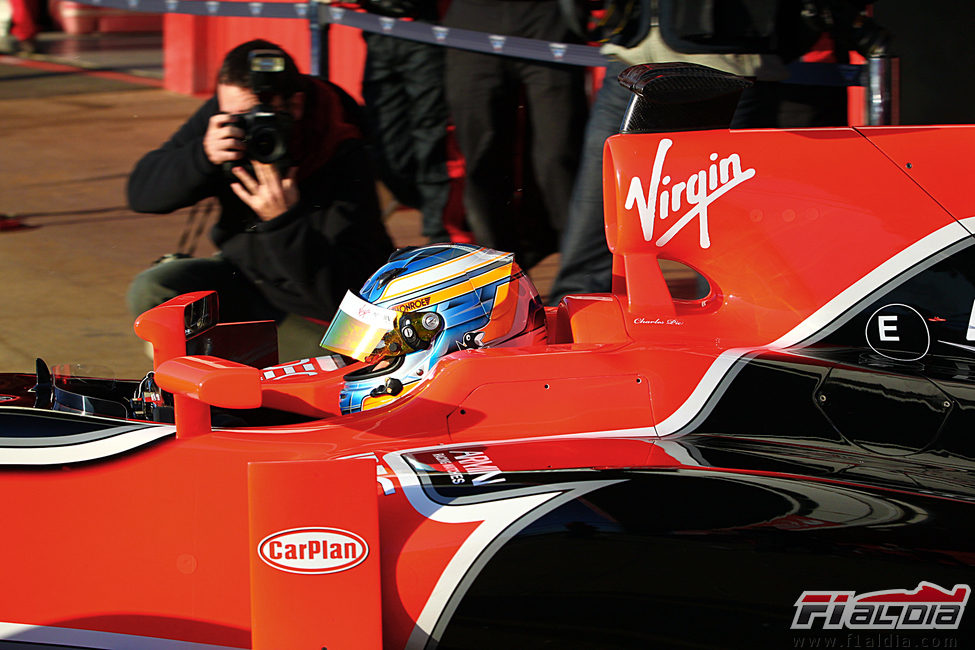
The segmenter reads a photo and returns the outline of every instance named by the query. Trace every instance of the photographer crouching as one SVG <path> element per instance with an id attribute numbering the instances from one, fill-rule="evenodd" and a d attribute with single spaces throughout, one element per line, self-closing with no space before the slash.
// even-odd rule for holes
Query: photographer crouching
<path id="1" fill-rule="evenodd" d="M 220 252 L 208 258 L 179 257 L 153 266 L 136 276 L 127 294 L 129 308 L 135 316 L 182 293 L 204 290 L 218 291 L 221 321 L 273 320 L 289 326 L 291 341 L 281 343 L 282 359 L 317 354 L 322 330 L 301 317 L 330 320 L 346 290 L 360 286 L 376 267 L 383 265 L 394 248 L 381 220 L 375 189 L 375 176 L 356 121 L 354 101 L 332 84 L 299 73 L 292 58 L 274 43 L 255 39 L 234 48 L 225 57 L 217 78 L 216 94 L 202 105 L 162 147 L 148 153 L 137 163 L 128 180 L 127 193 L 131 208 L 139 212 L 168 213 L 215 196 L 221 205 L 218 220 L 209 234 Z"/>

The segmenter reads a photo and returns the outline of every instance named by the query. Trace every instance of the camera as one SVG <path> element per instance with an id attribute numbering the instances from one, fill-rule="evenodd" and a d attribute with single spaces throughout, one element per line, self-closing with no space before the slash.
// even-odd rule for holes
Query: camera
<path id="1" fill-rule="evenodd" d="M 259 104 L 246 113 L 233 116 L 232 124 L 244 132 L 245 158 L 265 163 L 282 163 L 288 156 L 288 143 L 293 121 L 290 116 L 276 112 L 269 106 L 265 104 Z"/>
<path id="2" fill-rule="evenodd" d="M 253 50 L 248 56 L 251 85 L 260 102 L 246 113 L 233 116 L 232 124 L 244 132 L 245 158 L 269 164 L 276 163 L 282 167 L 287 167 L 288 145 L 294 119 L 288 114 L 275 111 L 270 104 L 272 97 L 280 92 L 281 85 L 278 80 L 285 69 L 285 58 L 283 53 L 278 50 Z"/>

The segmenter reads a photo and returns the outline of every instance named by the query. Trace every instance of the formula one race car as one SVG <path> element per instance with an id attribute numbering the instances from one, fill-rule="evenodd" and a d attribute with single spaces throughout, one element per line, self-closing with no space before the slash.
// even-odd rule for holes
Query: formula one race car
<path id="1" fill-rule="evenodd" d="M 40 366 L 36 375 L 0 375 L 0 493 L 3 499 L 0 647 L 341 649 L 382 648 L 884 647 L 972 647 L 974 622 L 964 615 L 975 573 L 975 194 L 967 190 L 975 126 L 729 131 L 725 125 L 744 80 L 696 65 L 631 67 L 621 78 L 635 93 L 621 134 L 608 140 L 604 155 L 606 236 L 615 261 L 612 294 L 567 296 L 557 308 L 545 308 L 510 255 L 458 244 L 398 252 L 358 293 L 350 293 L 329 329 L 322 357 L 278 365 L 270 323 L 219 323 L 217 297 L 208 291 L 179 297 L 139 317 L 135 331 L 154 346 L 154 371 L 141 381 L 113 382 Z M 698 275 L 698 292 L 675 299 L 660 269 L 661 259 L 686 265 Z M 705 129 L 673 128 L 674 115 L 693 116 Z"/>

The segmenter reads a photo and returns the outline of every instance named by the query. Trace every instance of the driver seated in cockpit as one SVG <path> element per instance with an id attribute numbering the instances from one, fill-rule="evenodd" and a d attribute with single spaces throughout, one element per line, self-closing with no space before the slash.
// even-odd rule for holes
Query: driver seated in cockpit
<path id="1" fill-rule="evenodd" d="M 517 265 L 512 254 L 466 244 L 441 244 L 399 250 L 366 282 L 358 294 L 347 292 L 320 345 L 328 350 L 370 364 L 346 374 L 340 397 L 340 412 L 347 414 L 375 408 L 407 395 L 429 377 L 440 358 L 457 350 L 535 345 L 546 343 L 546 317 L 538 292 L 528 275 Z"/>

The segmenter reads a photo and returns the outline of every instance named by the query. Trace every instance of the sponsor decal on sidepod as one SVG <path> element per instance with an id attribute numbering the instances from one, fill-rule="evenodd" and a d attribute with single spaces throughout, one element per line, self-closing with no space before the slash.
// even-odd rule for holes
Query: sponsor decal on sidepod
<path id="1" fill-rule="evenodd" d="M 369 553 L 368 545 L 362 537 L 349 531 L 326 527 L 305 527 L 285 530 L 274 533 L 264 538 L 258 545 L 258 554 L 265 563 L 276 569 L 290 573 L 313 574 L 335 573 L 351 569 L 364 561 Z"/>
<path id="2" fill-rule="evenodd" d="M 739 154 L 733 153 L 719 160 L 718 153 L 711 153 L 704 167 L 689 174 L 685 180 L 675 182 L 671 185 L 673 178 L 664 167 L 667 154 L 675 141 L 663 137 L 659 142 L 651 170 L 650 182 L 645 193 L 643 179 L 635 175 L 631 179 L 624 205 L 626 210 L 638 210 L 645 241 L 653 241 L 655 224 L 673 224 L 654 244 L 661 248 L 696 217 L 699 222 L 699 243 L 702 250 L 711 247 L 708 221 L 708 206 L 731 189 L 757 175 L 754 168 L 743 169 Z"/>

